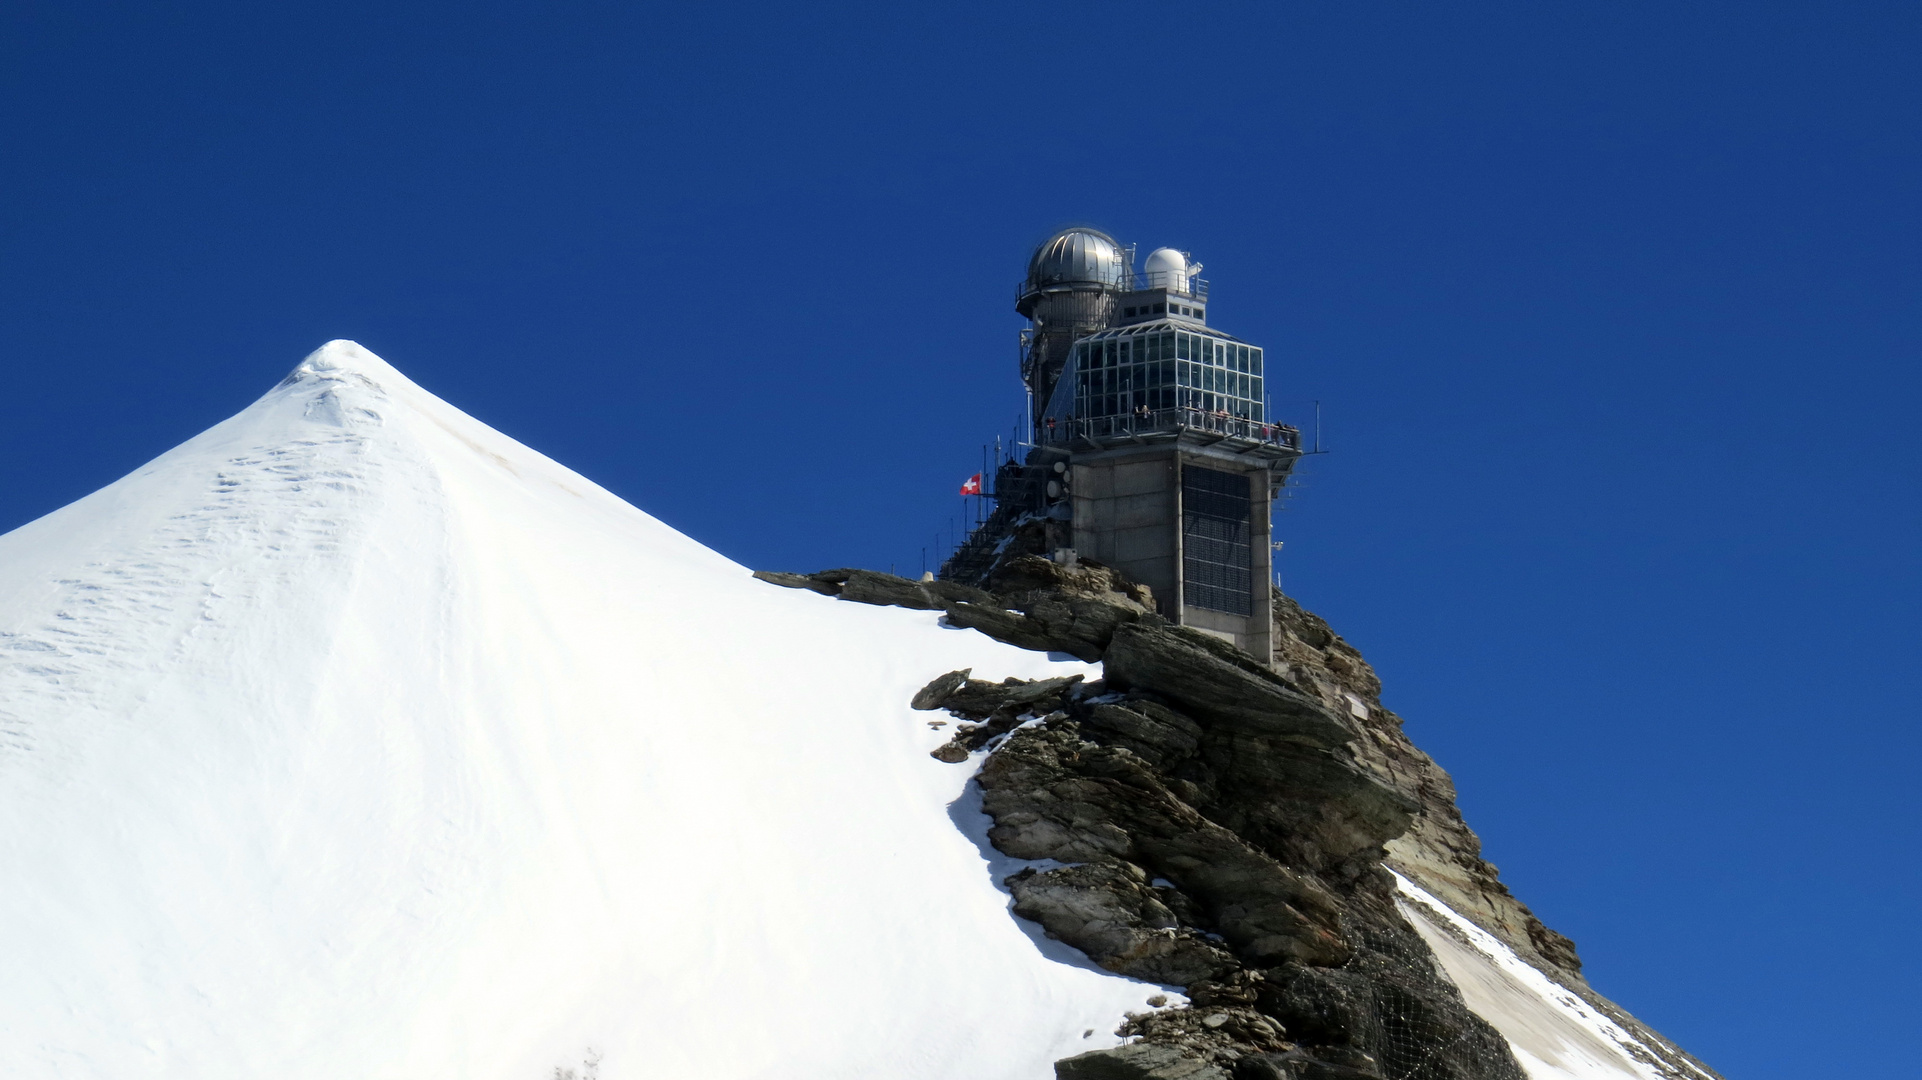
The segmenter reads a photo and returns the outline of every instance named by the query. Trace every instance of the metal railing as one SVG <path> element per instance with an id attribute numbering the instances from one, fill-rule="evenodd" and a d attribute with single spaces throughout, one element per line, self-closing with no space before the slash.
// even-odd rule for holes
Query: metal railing
<path id="1" fill-rule="evenodd" d="M 1039 441 L 1051 444 L 1065 444 L 1084 438 L 1095 440 L 1192 431 L 1248 440 L 1300 451 L 1300 431 L 1292 426 L 1244 419 L 1225 412 L 1178 407 L 1156 410 L 1143 410 L 1130 414 L 1077 420 L 1046 417 L 1039 426 Z"/>
<path id="2" fill-rule="evenodd" d="M 1124 283 L 1127 291 L 1137 291 L 1150 289 L 1165 288 L 1171 292 L 1202 300 L 1207 299 L 1210 282 L 1178 271 L 1159 271 L 1148 273 L 1130 273 Z"/>
<path id="3" fill-rule="evenodd" d="M 1124 271 L 1117 284 L 1109 285 L 1093 281 L 1063 281 L 1034 286 L 1025 278 L 1018 283 L 1015 295 L 1017 302 L 1030 295 L 1051 290 L 1082 292 L 1105 292 L 1119 293 L 1164 288 L 1175 294 L 1189 297 L 1199 301 L 1206 301 L 1209 293 L 1209 281 L 1174 271 L 1162 271 L 1147 273 Z"/>

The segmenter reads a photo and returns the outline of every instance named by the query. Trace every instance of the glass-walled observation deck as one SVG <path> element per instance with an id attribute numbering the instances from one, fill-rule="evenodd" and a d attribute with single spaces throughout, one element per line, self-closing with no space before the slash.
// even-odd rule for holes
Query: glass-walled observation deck
<path id="1" fill-rule="evenodd" d="M 1299 440 L 1293 429 L 1266 422 L 1262 349 L 1193 323 L 1161 320 L 1122 326 L 1092 334 L 1076 342 L 1041 419 L 1038 439 L 1048 443 L 1191 428 L 1296 447 Z"/>

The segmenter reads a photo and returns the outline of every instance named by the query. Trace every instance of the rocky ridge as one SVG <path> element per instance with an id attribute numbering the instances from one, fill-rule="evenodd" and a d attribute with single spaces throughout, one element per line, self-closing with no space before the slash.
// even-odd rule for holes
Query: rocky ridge
<path id="1" fill-rule="evenodd" d="M 1400 719 L 1380 705 L 1380 681 L 1360 655 L 1319 619 L 1277 591 L 1273 657 L 1258 659 L 1217 638 L 1160 618 L 1148 591 L 1093 561 L 1070 567 L 1023 555 L 999 564 L 980 588 L 844 568 L 807 575 L 757 572 L 764 581 L 861 602 L 942 611 L 949 622 L 1024 648 L 1061 652 L 1103 665 L 1103 679 L 982 682 L 963 670 L 935 677 L 911 702 L 919 710 L 946 710 L 960 721 L 936 758 L 960 764 L 985 751 L 977 778 L 998 851 L 1049 866 L 1022 870 L 1007 880 L 1014 911 L 1116 973 L 1184 989 L 1189 1004 L 1130 1016 L 1119 1032 L 1136 1040 L 1057 1063 L 1062 1080 L 1413 1080 L 1505 1080 L 1524 1076 L 1501 1035 L 1470 1010 L 1396 906 L 1392 866 L 1655 1048 L 1650 1064 L 1667 1076 L 1715 1075 L 1586 986 L 1572 942 L 1544 925 L 1503 887 L 1456 808 L 1450 777 L 1403 735 Z"/>

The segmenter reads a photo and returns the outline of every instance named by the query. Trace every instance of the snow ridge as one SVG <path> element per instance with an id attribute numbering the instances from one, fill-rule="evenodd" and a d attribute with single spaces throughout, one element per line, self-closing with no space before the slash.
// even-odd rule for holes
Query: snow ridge
<path id="1" fill-rule="evenodd" d="M 1012 918 L 986 853 L 949 818 L 966 775 L 927 756 L 942 740 L 906 704 L 931 675 L 967 666 L 995 679 L 1091 672 L 940 625 L 937 613 L 876 608 L 772 588 L 590 482 L 436 399 L 365 348 L 330 342 L 246 410 L 76 503 L 0 537 L 0 948 L 0 1072 L 21 1077 L 540 1077 L 596 1048 L 603 1078 L 1049 1077 L 1054 1059 L 1116 1041 L 1107 1031 L 1158 989 L 1045 955 Z"/>

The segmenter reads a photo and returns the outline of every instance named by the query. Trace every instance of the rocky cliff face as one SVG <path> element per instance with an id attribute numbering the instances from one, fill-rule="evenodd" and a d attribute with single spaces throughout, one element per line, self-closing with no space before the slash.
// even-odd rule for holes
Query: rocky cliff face
<path id="1" fill-rule="evenodd" d="M 1670 1076 L 1699 1076 L 1706 1070 L 1586 987 L 1573 944 L 1541 923 L 1504 888 L 1457 810 L 1450 778 L 1403 735 L 1399 718 L 1379 704 L 1380 682 L 1363 658 L 1321 620 L 1278 593 L 1274 656 L 1254 658 L 1214 637 L 1162 620 L 1146 591 L 1096 563 L 1067 568 L 1026 555 L 998 565 L 982 589 L 852 570 L 807 575 L 761 574 L 766 580 L 865 602 L 944 610 L 949 621 L 1026 648 L 1066 652 L 1104 665 L 1101 681 L 979 682 L 963 670 L 939 676 L 915 697 L 914 708 L 947 711 L 962 721 L 937 758 L 959 763 L 985 751 L 978 776 L 995 846 L 1010 857 L 1047 862 L 1008 879 L 1014 910 L 1111 971 L 1184 989 L 1190 1004 L 1129 1017 L 1122 1030 L 1139 1040 L 1058 1063 L 1063 1080 L 1269 1080 L 1505 1080 L 1524 1076 L 1505 1039 L 1466 1006 L 1422 939 L 1397 909 L 1392 866 L 1654 1047 L 1649 1065 Z"/>

